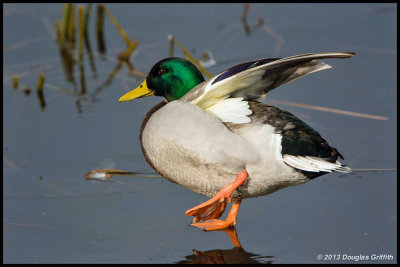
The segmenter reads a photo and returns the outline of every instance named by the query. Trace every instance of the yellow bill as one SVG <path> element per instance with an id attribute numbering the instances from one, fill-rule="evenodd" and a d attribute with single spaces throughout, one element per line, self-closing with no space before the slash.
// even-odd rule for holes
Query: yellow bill
<path id="1" fill-rule="evenodd" d="M 147 84 L 145 79 L 142 84 L 136 88 L 123 95 L 123 96 L 119 98 L 119 102 L 121 102 L 130 101 L 138 98 L 143 97 L 154 95 L 154 93 L 148 89 Z"/>

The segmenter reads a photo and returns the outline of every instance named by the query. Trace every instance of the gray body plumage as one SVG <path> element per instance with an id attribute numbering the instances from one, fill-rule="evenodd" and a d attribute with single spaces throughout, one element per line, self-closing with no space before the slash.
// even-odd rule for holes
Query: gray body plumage
<path id="1" fill-rule="evenodd" d="M 217 118 L 208 112 L 189 103 L 180 101 L 173 101 L 152 112 L 144 122 L 142 129 L 141 139 L 143 151 L 150 164 L 163 176 L 174 182 L 206 196 L 213 196 L 223 187 L 234 180 L 239 172 L 246 169 L 249 174 L 248 182 L 233 193 L 233 197 L 246 198 L 268 194 L 285 187 L 303 183 L 309 180 L 308 176 L 300 171 L 287 165 L 282 160 L 281 130 L 279 126 L 275 127 L 264 123 L 272 115 L 267 111 L 273 107 L 255 101 L 251 103 L 252 108 L 263 110 L 250 116 L 252 123 L 242 124 L 223 123 Z M 287 125 L 291 125 L 288 120 Z"/>

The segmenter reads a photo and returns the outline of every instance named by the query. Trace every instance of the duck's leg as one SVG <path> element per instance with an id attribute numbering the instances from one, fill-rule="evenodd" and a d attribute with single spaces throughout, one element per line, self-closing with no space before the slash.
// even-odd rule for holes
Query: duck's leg
<path id="1" fill-rule="evenodd" d="M 216 219 L 212 219 L 205 221 L 201 223 L 192 223 L 191 225 L 207 231 L 219 230 L 235 226 L 238 212 L 241 203 L 241 199 L 233 199 L 232 204 L 231 210 L 230 210 L 226 220 L 225 221 Z"/>
<path id="2" fill-rule="evenodd" d="M 197 206 L 186 211 L 186 215 L 191 216 L 195 216 L 194 220 L 192 225 L 203 228 L 199 226 L 201 224 L 196 224 L 197 221 L 209 221 L 206 223 L 211 223 L 211 220 L 222 222 L 218 220 L 213 220 L 220 217 L 224 211 L 227 205 L 226 200 L 232 201 L 231 195 L 239 186 L 243 185 L 246 180 L 248 176 L 248 172 L 244 170 L 238 174 L 236 180 L 226 186 L 221 190 L 212 198 L 205 202 Z M 228 218 L 232 217 L 236 209 L 236 213 L 234 219 L 236 224 L 236 219 L 237 211 L 240 205 L 240 200 L 236 199 L 234 202 L 230 212 Z M 216 229 L 222 229 L 228 227 L 228 226 L 221 228 Z"/>
<path id="3" fill-rule="evenodd" d="M 234 247 L 241 248 L 242 248 L 242 247 L 238 238 L 237 234 L 236 229 L 232 228 L 230 228 L 222 230 L 225 231 L 231 240 L 232 244 L 233 242 Z"/>

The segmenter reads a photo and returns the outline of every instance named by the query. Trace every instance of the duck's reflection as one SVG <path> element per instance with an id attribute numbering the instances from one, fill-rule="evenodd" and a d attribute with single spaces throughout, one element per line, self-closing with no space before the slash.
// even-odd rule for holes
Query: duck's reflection
<path id="1" fill-rule="evenodd" d="M 256 254 L 250 253 L 244 250 L 241 245 L 237 235 L 236 229 L 232 228 L 221 230 L 227 233 L 232 242 L 234 247 L 231 249 L 217 249 L 205 251 L 198 251 L 193 248 L 193 254 L 186 256 L 184 260 L 177 262 L 183 264 L 229 264 L 233 263 L 250 264 L 273 263 L 272 256 L 263 256 Z"/>

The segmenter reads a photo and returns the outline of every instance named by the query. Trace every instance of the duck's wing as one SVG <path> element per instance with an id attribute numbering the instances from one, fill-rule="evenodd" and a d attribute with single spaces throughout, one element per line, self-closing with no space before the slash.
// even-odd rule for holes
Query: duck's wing
<path id="1" fill-rule="evenodd" d="M 222 72 L 210 79 L 200 84 L 180 99 L 189 102 L 205 109 L 209 109 L 227 98 L 238 98 L 239 100 L 228 103 L 221 107 L 215 109 L 225 111 L 222 116 L 229 117 L 227 115 L 238 109 L 237 115 L 242 116 L 247 116 L 242 112 L 245 105 L 240 100 L 247 100 L 256 99 L 261 97 L 271 90 L 283 84 L 292 82 L 308 74 L 329 68 L 331 67 L 318 59 L 327 58 L 348 58 L 354 56 L 354 53 L 340 52 L 334 52 L 330 53 L 326 53 L 304 54 L 285 58 L 263 59 L 243 63 L 232 67 Z M 236 103 L 242 106 L 238 108 L 231 106 Z M 227 106 L 230 106 L 230 112 L 225 112 Z"/>

